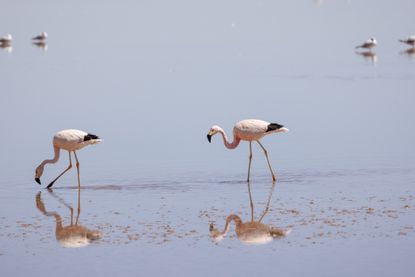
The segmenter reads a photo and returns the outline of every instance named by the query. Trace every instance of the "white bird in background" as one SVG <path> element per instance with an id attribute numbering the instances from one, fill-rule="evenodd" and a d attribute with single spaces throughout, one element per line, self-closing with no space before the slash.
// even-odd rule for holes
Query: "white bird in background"
<path id="1" fill-rule="evenodd" d="M 373 37 L 369 39 L 362 44 L 355 47 L 357 49 L 359 48 L 370 49 L 376 46 L 377 44 L 377 40 Z"/>
<path id="2" fill-rule="evenodd" d="M 398 40 L 403 43 L 405 43 L 413 47 L 415 47 L 415 35 L 412 35 L 408 37 L 409 38 L 403 39 Z"/>
<path id="3" fill-rule="evenodd" d="M 12 42 L 12 38 L 11 34 L 8 34 L 0 38 L 0 44 L 10 44 Z"/>
<path id="4" fill-rule="evenodd" d="M 262 120 L 252 119 L 243 120 L 235 124 L 233 131 L 233 142 L 228 142 L 228 139 L 223 129 L 217 125 L 212 126 L 207 136 L 208 141 L 211 142 L 211 137 L 219 132 L 222 135 L 225 147 L 229 149 L 233 149 L 237 147 L 241 140 L 249 141 L 249 145 L 250 151 L 248 173 L 247 181 L 249 182 L 250 176 L 250 171 L 252 156 L 252 141 L 256 141 L 260 146 L 263 150 L 274 182 L 276 181 L 268 156 L 267 151 L 264 147 L 259 141 L 263 137 L 270 134 L 280 132 L 288 132 L 289 130 L 282 125 L 275 123 L 270 123 Z"/>
<path id="5" fill-rule="evenodd" d="M 76 164 L 78 177 L 78 188 L 80 188 L 79 162 L 76 153 L 77 150 L 79 150 L 88 145 L 98 143 L 102 141 L 98 136 L 79 130 L 71 129 L 63 130 L 56 133 L 53 138 L 54 155 L 53 159 L 49 159 L 45 160 L 36 168 L 35 175 L 35 181 L 40 184 L 41 184 L 40 178 L 43 173 L 45 165 L 50 163 L 52 164 L 56 163 L 59 159 L 60 153 L 60 149 L 67 150 L 69 153 L 69 166 L 48 185 L 47 188 L 51 188 L 56 180 L 57 180 L 72 167 L 72 163 L 71 152 L 73 152 L 76 160 Z"/>
<path id="6" fill-rule="evenodd" d="M 48 38 L 48 34 L 46 32 L 42 32 L 41 34 L 37 36 L 32 38 L 32 40 L 39 40 L 43 41 L 46 40 L 47 36 Z"/>

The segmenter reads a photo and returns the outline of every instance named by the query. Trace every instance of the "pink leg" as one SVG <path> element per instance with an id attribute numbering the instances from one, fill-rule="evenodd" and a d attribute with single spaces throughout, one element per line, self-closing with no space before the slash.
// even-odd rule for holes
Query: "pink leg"
<path id="1" fill-rule="evenodd" d="M 249 145 L 250 150 L 249 161 L 248 174 L 247 179 L 248 184 L 250 180 L 250 172 L 252 157 L 252 143 L 250 140 Z"/>
<path id="2" fill-rule="evenodd" d="M 55 181 L 56 181 L 65 173 L 70 169 L 72 168 L 71 156 L 71 152 L 69 151 L 68 150 L 69 154 L 69 165 L 67 169 L 66 169 L 51 182 L 47 187 L 48 189 L 52 187 Z"/>
<path id="3" fill-rule="evenodd" d="M 259 141 L 257 139 L 258 144 L 260 145 L 263 150 L 267 160 L 268 165 L 272 175 L 273 182 L 277 181 L 276 180 L 276 178 L 274 174 L 270 163 L 269 160 L 268 156 L 267 151 Z"/>

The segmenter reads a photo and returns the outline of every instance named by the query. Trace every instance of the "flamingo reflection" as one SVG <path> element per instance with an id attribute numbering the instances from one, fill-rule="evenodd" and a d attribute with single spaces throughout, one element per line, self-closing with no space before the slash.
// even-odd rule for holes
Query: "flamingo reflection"
<path id="1" fill-rule="evenodd" d="M 78 206 L 77 215 L 74 223 L 74 215 L 73 208 L 62 199 L 55 194 L 49 188 L 49 194 L 58 199 L 58 201 L 70 210 L 70 225 L 64 227 L 62 217 L 58 213 L 53 211 L 51 212 L 46 210 L 45 205 L 41 197 L 41 191 L 36 196 L 36 206 L 42 214 L 46 216 L 55 218 L 56 225 L 56 229 L 55 231 L 57 240 L 61 246 L 69 248 L 74 248 L 86 246 L 92 242 L 101 238 L 101 233 L 96 230 L 92 230 L 78 224 L 80 213 L 80 190 L 78 190 Z"/>
<path id="2" fill-rule="evenodd" d="M 289 234 L 291 230 L 272 227 L 261 222 L 268 212 L 273 192 L 275 188 L 275 184 L 272 185 L 268 198 L 266 206 L 261 216 L 258 221 L 254 221 L 254 207 L 251 192 L 250 183 L 248 183 L 248 191 L 250 203 L 251 211 L 251 221 L 244 223 L 238 215 L 232 214 L 227 217 L 224 229 L 225 230 L 221 231 L 217 230 L 213 223 L 210 226 L 210 234 L 215 241 L 220 241 L 226 236 L 230 229 L 230 225 L 233 220 L 235 223 L 235 230 L 237 238 L 241 241 L 246 244 L 265 244 L 271 242 L 275 238 L 280 238 L 285 236 Z"/>

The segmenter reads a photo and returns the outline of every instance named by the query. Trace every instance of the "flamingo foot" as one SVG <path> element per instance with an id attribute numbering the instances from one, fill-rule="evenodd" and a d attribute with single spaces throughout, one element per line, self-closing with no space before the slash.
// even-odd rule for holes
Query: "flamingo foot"
<path id="1" fill-rule="evenodd" d="M 54 181 L 50 183 L 46 188 L 49 189 L 54 185 Z"/>

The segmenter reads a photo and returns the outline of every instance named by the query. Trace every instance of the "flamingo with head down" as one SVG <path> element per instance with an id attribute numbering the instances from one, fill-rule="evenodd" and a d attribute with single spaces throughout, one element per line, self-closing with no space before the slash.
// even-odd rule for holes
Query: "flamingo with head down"
<path id="1" fill-rule="evenodd" d="M 233 131 L 233 141 L 229 142 L 226 134 L 224 130 L 220 127 L 216 125 L 212 126 L 207 135 L 208 142 L 211 142 L 211 139 L 215 134 L 220 133 L 222 136 L 225 147 L 229 149 L 233 149 L 237 147 L 241 140 L 249 141 L 249 145 L 250 151 L 248 173 L 247 181 L 249 182 L 250 178 L 250 170 L 252 158 L 252 141 L 256 141 L 260 146 L 263 150 L 271 173 L 273 182 L 275 182 L 276 178 L 273 171 L 269 160 L 267 151 L 264 147 L 259 140 L 265 136 L 271 134 L 281 132 L 288 132 L 289 130 L 282 125 L 275 123 L 270 123 L 262 120 L 254 119 L 249 119 L 247 120 L 243 120 L 235 124 Z"/>
<path id="2" fill-rule="evenodd" d="M 78 189 L 80 186 L 79 163 L 76 153 L 77 150 L 79 150 L 88 145 L 98 143 L 102 141 L 98 136 L 79 130 L 71 129 L 63 130 L 56 133 L 53 138 L 54 155 L 53 159 L 46 159 L 36 168 L 35 173 L 35 181 L 41 185 L 40 177 L 42 176 L 45 164 L 52 164 L 56 163 L 59 159 L 60 153 L 60 149 L 67 150 L 69 154 L 69 166 L 48 185 L 47 188 L 51 188 L 56 180 L 57 180 L 65 173 L 72 168 L 72 161 L 71 152 L 73 152 L 76 160 L 76 164 L 78 177 Z"/>

